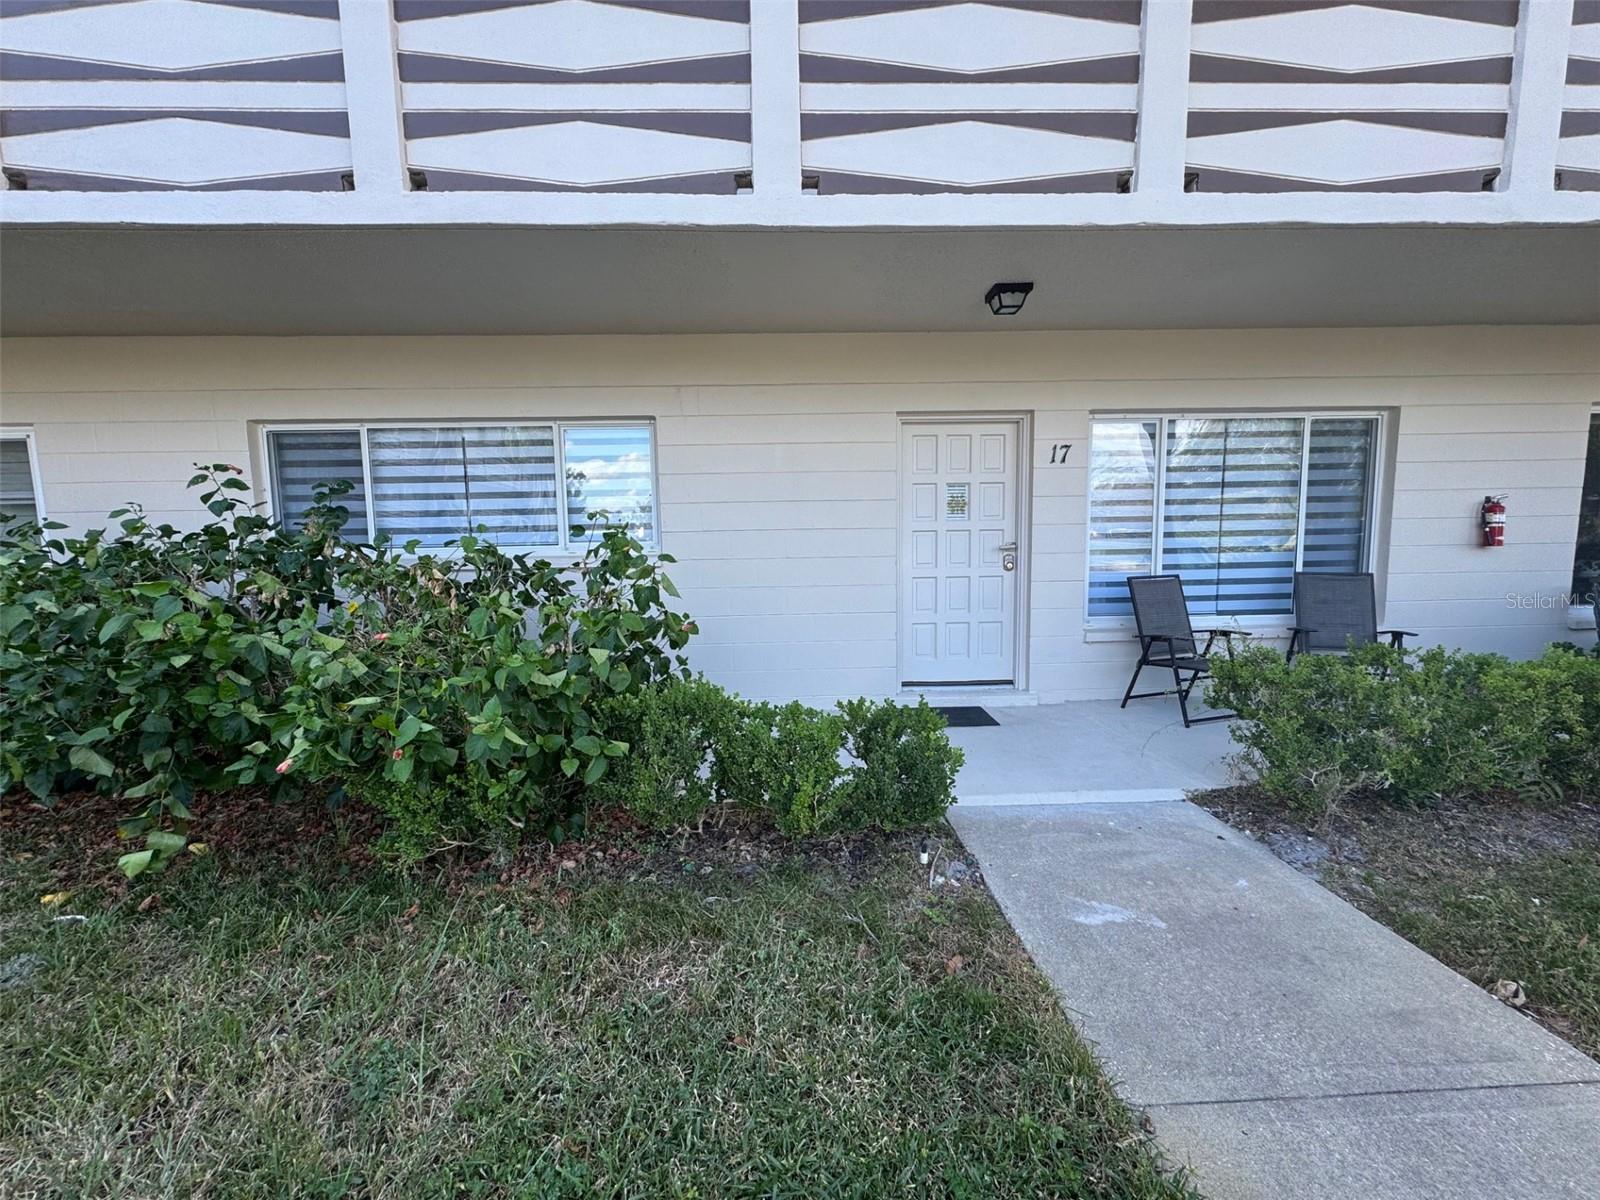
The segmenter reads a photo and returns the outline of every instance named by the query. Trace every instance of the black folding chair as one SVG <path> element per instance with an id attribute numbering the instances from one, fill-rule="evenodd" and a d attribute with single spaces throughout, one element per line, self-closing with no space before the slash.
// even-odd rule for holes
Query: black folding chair
<path id="1" fill-rule="evenodd" d="M 1241 631 L 1226 629 L 1193 629 L 1180 576 L 1173 574 L 1134 576 L 1127 578 L 1140 644 L 1140 656 L 1120 707 L 1125 708 L 1130 700 L 1177 694 L 1185 728 L 1195 724 L 1233 718 L 1233 713 L 1219 713 L 1191 719 L 1188 706 L 1189 696 L 1198 682 L 1210 675 L 1209 656 L 1218 637 L 1223 639 L 1231 657 L 1233 637 L 1250 637 Z M 1149 667 L 1172 671 L 1174 689 L 1135 694 L 1134 689 L 1144 668 Z M 1197 648 L 1197 634 L 1206 634 L 1204 648 Z"/>
<path id="2" fill-rule="evenodd" d="M 1358 646 L 1375 643 L 1387 637 L 1392 648 L 1403 649 L 1406 638 L 1420 636 L 1410 631 L 1377 628 L 1375 581 L 1371 573 L 1295 572 L 1293 586 L 1294 624 L 1287 656 L 1289 661 L 1303 653 L 1347 653 L 1352 643 Z"/>

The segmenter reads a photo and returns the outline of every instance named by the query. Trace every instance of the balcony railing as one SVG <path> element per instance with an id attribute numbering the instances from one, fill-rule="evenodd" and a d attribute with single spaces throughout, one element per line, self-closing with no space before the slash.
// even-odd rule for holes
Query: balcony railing
<path id="1" fill-rule="evenodd" d="M 647 220 L 769 223 L 1072 223 L 1380 219 L 1572 221 L 1600 219 L 1600 0 L 1465 0 L 1303 4 L 1266 0 L 207 0 L 8 0 L 0 15 L 0 145 L 8 220 L 360 220 Z M 227 193 L 174 204 L 133 194 Z M 475 201 L 444 202 L 439 193 L 489 194 Z M 289 199 L 350 191 L 331 203 Z"/>

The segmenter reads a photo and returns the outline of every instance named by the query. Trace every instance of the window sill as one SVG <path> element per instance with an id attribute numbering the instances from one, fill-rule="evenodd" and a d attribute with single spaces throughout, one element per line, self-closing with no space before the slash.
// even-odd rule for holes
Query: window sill
<path id="1" fill-rule="evenodd" d="M 578 565 L 586 558 L 590 547 L 540 547 L 498 546 L 499 551 L 509 556 L 518 555 L 537 561 L 546 561 L 558 568 L 567 569 Z M 446 562 L 459 561 L 462 557 L 460 546 L 418 547 L 416 554 L 406 552 L 401 543 L 392 543 L 388 548 L 400 561 L 409 565 L 425 557 Z M 642 553 L 651 558 L 664 553 L 660 546 L 643 545 Z M 358 543 L 370 549 L 370 543 Z"/>
<path id="2" fill-rule="evenodd" d="M 1196 631 L 1210 627 L 1235 629 L 1259 639 L 1287 640 L 1289 636 L 1288 617 L 1225 618 L 1209 618 L 1201 614 L 1194 614 L 1192 618 Z M 1083 639 L 1086 643 L 1131 642 L 1136 638 L 1136 628 L 1132 621 L 1124 623 L 1089 623 L 1083 627 Z"/>

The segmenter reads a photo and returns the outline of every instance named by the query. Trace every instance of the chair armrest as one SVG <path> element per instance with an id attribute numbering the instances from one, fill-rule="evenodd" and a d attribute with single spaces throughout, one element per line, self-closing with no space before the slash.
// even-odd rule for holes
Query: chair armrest
<path id="1" fill-rule="evenodd" d="M 1194 631 L 1199 634 L 1205 634 L 1211 637 L 1217 637 L 1230 638 L 1235 637 L 1250 638 L 1254 636 L 1253 632 L 1229 628 L 1220 628 L 1218 629 L 1199 629 Z"/>
<path id="2" fill-rule="evenodd" d="M 1293 634 L 1316 632 L 1318 628 L 1296 625 L 1288 627 Z"/>
<path id="3" fill-rule="evenodd" d="M 1421 637 L 1421 635 L 1413 631 L 1389 629 L 1381 629 L 1376 632 L 1379 637 L 1388 637 L 1392 648 L 1403 648 L 1405 639 Z"/>

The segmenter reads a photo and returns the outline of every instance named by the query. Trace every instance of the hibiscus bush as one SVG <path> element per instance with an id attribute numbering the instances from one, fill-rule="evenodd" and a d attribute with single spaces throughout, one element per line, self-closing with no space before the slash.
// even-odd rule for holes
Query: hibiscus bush
<path id="1" fill-rule="evenodd" d="M 628 748 L 603 728 L 607 703 L 683 669 L 691 623 L 666 605 L 674 587 L 660 568 L 670 557 L 647 555 L 629 532 L 607 529 L 573 567 L 508 553 L 479 538 L 464 537 L 452 557 L 398 555 L 388 548 L 350 547 L 340 579 L 351 598 L 322 613 L 303 608 L 284 634 L 291 647 L 289 681 L 273 719 L 271 741 L 282 773 L 338 780 L 353 794 L 388 812 L 411 848 L 456 824 L 477 825 L 488 819 L 544 828 L 572 808 L 581 789 L 597 784 Z"/>
<path id="2" fill-rule="evenodd" d="M 112 513 L 120 536 L 97 529 L 81 537 L 58 537 L 59 524 L 0 523 L 0 792 L 19 784 L 47 803 L 64 791 L 91 788 L 142 803 L 122 831 L 131 836 L 148 835 L 148 845 L 126 857 L 125 867 L 140 871 L 181 848 L 195 792 L 259 781 L 276 782 L 246 748 L 264 736 L 286 679 L 290 652 L 279 625 L 304 607 L 322 605 L 332 594 L 335 564 L 321 552 L 321 543 L 335 536 L 342 511 L 329 504 L 301 532 L 291 534 L 252 512 L 240 494 L 249 490 L 236 469 L 221 464 L 202 470 L 191 481 L 214 519 L 196 531 L 151 524 L 136 506 Z"/>
<path id="3" fill-rule="evenodd" d="M 122 833 L 146 842 L 122 860 L 130 874 L 159 865 L 184 845 L 194 794 L 250 784 L 290 795 L 309 785 L 370 799 L 393 817 L 403 846 L 414 848 L 463 822 L 494 815 L 514 824 L 556 813 L 626 749 L 595 724 L 601 701 L 681 670 L 691 624 L 667 605 L 674 590 L 661 564 L 624 530 L 607 527 L 577 564 L 561 567 L 466 536 L 445 554 L 418 554 L 414 545 L 358 545 L 343 538 L 342 486 L 323 489 L 302 525 L 288 529 L 255 513 L 239 468 L 217 463 L 192 479 L 213 519 L 196 531 L 150 524 L 135 507 L 112 514 L 121 536 L 58 537 L 59 525 L 0 524 L 0 791 L 20 785 L 47 804 L 64 792 L 87 787 L 138 802 Z"/>

